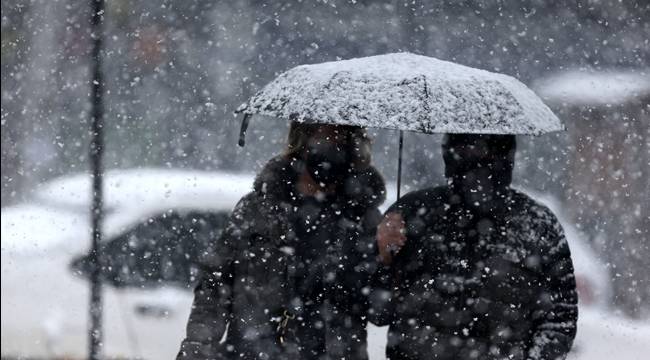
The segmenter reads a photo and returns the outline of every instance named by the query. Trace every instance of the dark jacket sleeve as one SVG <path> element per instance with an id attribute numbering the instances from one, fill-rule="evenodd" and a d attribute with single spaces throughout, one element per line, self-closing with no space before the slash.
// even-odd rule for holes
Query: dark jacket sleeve
<path id="1" fill-rule="evenodd" d="M 344 307 L 347 312 L 358 315 L 365 318 L 368 306 L 368 295 L 370 290 L 371 280 L 377 266 L 376 252 L 376 230 L 381 214 L 377 209 L 373 207 L 359 217 L 359 221 L 350 221 L 356 223 L 352 227 L 353 241 L 346 242 L 344 256 L 340 259 L 342 262 L 336 272 L 337 283 L 335 287 L 339 288 L 335 297 L 335 302 Z"/>
<path id="2" fill-rule="evenodd" d="M 394 297 L 397 292 L 397 288 L 394 279 L 394 267 L 385 265 L 378 260 L 379 250 L 376 245 L 376 237 L 375 240 L 374 256 L 376 260 L 376 266 L 375 271 L 371 279 L 370 284 L 369 304 L 368 315 L 369 321 L 378 326 L 385 326 L 390 325 L 395 313 L 395 302 Z M 401 206 L 405 198 L 402 199 L 390 206 L 386 213 L 395 212 L 399 212 L 406 216 Z"/>
<path id="3" fill-rule="evenodd" d="M 371 291 L 369 297 L 369 308 L 368 313 L 369 321 L 378 326 L 386 326 L 390 324 L 395 315 L 396 310 L 395 307 L 396 303 L 395 298 L 399 289 L 395 279 L 400 266 L 394 262 L 391 266 L 387 266 L 378 261 L 376 269 L 371 280 Z M 405 195 L 387 209 L 385 214 L 396 212 L 400 213 L 408 224 L 408 219 L 412 211 L 411 206 L 423 198 L 422 192 L 413 192 Z M 405 246 L 413 246 L 411 238 Z M 375 257 L 377 258 L 379 254 L 377 246 L 375 249 Z M 403 248 L 401 254 L 404 250 Z"/>
<path id="4" fill-rule="evenodd" d="M 222 355 L 219 349 L 219 344 L 226 331 L 228 322 L 231 316 L 231 309 L 233 278 L 233 261 L 239 244 L 243 241 L 242 236 L 244 232 L 247 206 L 249 202 L 249 194 L 239 202 L 233 211 L 221 235 L 217 240 L 214 249 L 208 250 L 199 261 L 202 267 L 199 282 L 194 292 L 194 299 L 186 330 L 186 335 L 176 359 L 220 359 Z"/>
<path id="5" fill-rule="evenodd" d="M 545 290 L 540 301 L 541 306 L 538 312 L 531 346 L 528 353 L 528 358 L 532 360 L 550 360 L 565 359 L 572 346 L 576 333 L 578 312 L 576 287 L 573 267 L 568 244 L 561 226 L 554 215 L 550 215 L 545 223 L 547 230 L 542 232 L 544 238 L 539 239 L 542 244 L 542 261 L 544 273 L 542 275 L 545 280 Z"/>
<path id="6" fill-rule="evenodd" d="M 394 303 L 393 299 L 395 291 L 393 285 L 391 268 L 380 264 L 373 276 L 371 283 L 371 289 L 369 297 L 369 306 L 368 315 L 369 321 L 378 326 L 385 326 L 389 325 L 394 313 Z"/>

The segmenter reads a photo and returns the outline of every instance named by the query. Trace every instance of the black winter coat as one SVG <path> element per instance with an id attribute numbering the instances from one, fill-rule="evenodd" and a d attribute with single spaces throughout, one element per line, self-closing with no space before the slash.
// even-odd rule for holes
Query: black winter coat
<path id="1" fill-rule="evenodd" d="M 576 332 L 577 312 L 577 299 L 572 263 L 567 242 L 560 224 L 550 210 L 521 193 L 508 188 L 507 195 L 489 215 L 480 215 L 461 202 L 453 201 L 450 187 L 443 186 L 414 192 L 405 196 L 387 211 L 400 211 L 407 225 L 407 242 L 395 258 L 391 267 L 378 272 L 372 297 L 372 321 L 382 325 L 390 325 L 387 352 L 390 360 L 415 359 L 528 359 L 541 360 L 564 359 L 571 347 Z"/>
<path id="2" fill-rule="evenodd" d="M 385 184 L 379 173 L 372 167 L 350 177 L 334 196 L 326 199 L 302 198 L 295 189 L 301 162 L 278 157 L 269 162 L 256 179 L 253 191 L 239 202 L 214 250 L 203 259 L 206 268 L 195 292 L 195 298 L 187 328 L 187 333 L 177 359 L 367 359 L 366 322 L 368 286 L 376 267 L 375 230 L 381 216 L 377 208 L 385 199 Z M 285 329 L 281 327 L 283 320 L 287 320 Z"/>

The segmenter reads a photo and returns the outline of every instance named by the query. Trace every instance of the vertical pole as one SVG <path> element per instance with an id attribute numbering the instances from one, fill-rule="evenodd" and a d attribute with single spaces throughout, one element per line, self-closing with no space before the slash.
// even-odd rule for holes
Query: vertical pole
<path id="1" fill-rule="evenodd" d="M 102 236 L 101 227 L 103 215 L 102 208 L 103 195 L 102 178 L 103 128 L 104 113 L 103 102 L 103 88 L 104 80 L 102 75 L 101 64 L 103 28 L 104 0 L 91 0 L 91 38 L 92 42 L 91 57 L 91 128 L 90 161 L 92 176 L 92 197 L 91 214 L 92 242 L 90 254 L 91 268 L 90 280 L 89 329 L 89 360 L 96 360 L 100 358 L 103 333 L 102 328 L 102 299 L 100 278 L 101 268 L 101 240 Z"/>
<path id="2" fill-rule="evenodd" d="M 403 130 L 399 130 L 399 146 L 398 163 L 397 184 L 397 200 L 401 199 L 400 198 L 401 192 L 401 184 L 402 164 L 403 142 Z"/>

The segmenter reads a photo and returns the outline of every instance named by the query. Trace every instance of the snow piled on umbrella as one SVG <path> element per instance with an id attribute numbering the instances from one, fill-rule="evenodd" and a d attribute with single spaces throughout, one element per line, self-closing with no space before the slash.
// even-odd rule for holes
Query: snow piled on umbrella
<path id="1" fill-rule="evenodd" d="M 237 111 L 248 115 L 257 114 L 300 121 L 406 130 L 428 133 L 535 134 L 564 130 L 563 124 L 533 91 L 514 78 L 503 74 L 494 73 L 428 57 L 407 53 L 396 53 L 383 55 L 310 65 L 298 66 L 284 73 L 267 85 L 246 103 L 239 107 Z"/>

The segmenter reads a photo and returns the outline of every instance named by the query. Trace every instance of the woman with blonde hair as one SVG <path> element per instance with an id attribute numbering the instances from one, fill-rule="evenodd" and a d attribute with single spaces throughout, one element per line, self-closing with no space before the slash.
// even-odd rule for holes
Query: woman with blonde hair
<path id="1" fill-rule="evenodd" d="M 357 127 L 298 123 L 291 122 L 287 147 L 284 153 L 270 160 L 256 178 L 253 191 L 240 200 L 213 251 L 205 256 L 203 275 L 195 291 L 195 298 L 187 328 L 187 335 L 181 346 L 178 359 L 367 359 L 366 320 L 370 279 L 376 268 L 375 228 L 382 217 L 377 207 L 385 200 L 385 185 L 380 173 L 371 165 L 370 140 L 364 129 Z"/>

